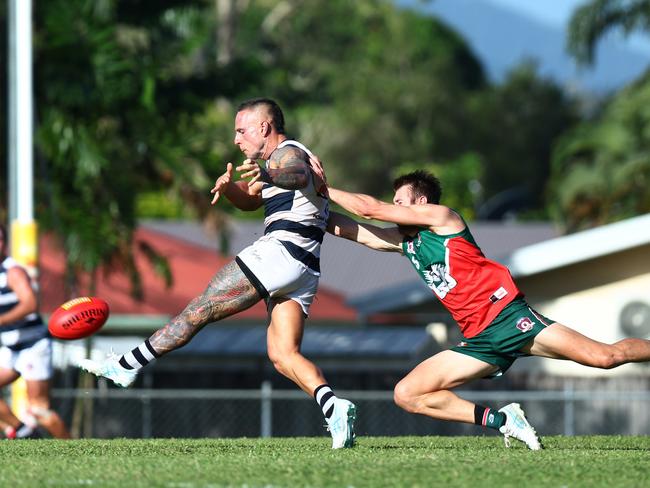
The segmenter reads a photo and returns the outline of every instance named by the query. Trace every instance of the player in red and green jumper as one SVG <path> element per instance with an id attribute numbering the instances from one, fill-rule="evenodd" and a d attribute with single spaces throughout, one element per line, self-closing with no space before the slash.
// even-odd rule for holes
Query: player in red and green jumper
<path id="1" fill-rule="evenodd" d="M 542 449 L 541 442 L 519 405 L 514 402 L 498 410 L 472 403 L 457 396 L 450 390 L 475 379 L 502 375 L 518 357 L 529 355 L 558 359 L 568 359 L 587 366 L 608 369 L 632 362 L 650 361 L 650 341 L 630 338 L 611 344 L 598 342 L 543 316 L 530 308 L 506 267 L 485 257 L 474 240 L 465 222 L 457 212 L 440 204 L 441 189 L 439 181 L 432 175 L 422 170 L 396 178 L 393 186 L 395 193 L 392 205 L 369 196 L 328 188 L 330 200 L 360 217 L 395 223 L 397 227 L 383 228 L 367 224 L 361 224 L 346 216 L 331 211 L 327 230 L 335 235 L 355 241 L 377 250 L 400 252 L 408 257 L 415 269 L 456 320 L 464 336 L 464 341 L 423 361 L 395 386 L 394 401 L 405 410 L 438 419 L 474 423 L 495 429 L 504 434 L 507 446 L 510 437 L 520 440 L 533 450 Z M 324 179 L 322 167 L 317 158 L 312 158 L 312 168 Z"/>

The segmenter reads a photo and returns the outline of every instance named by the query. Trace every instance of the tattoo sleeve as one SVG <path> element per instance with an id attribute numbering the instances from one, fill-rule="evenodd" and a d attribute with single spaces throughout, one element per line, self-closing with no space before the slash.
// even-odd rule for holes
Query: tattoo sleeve
<path id="1" fill-rule="evenodd" d="M 183 346 L 189 342 L 193 336 L 207 324 L 224 318 L 251 307 L 262 298 L 235 262 L 231 262 L 216 273 L 211 280 L 203 294 L 193 299 L 182 312 L 151 336 L 149 340 L 155 351 L 161 355 Z"/>
<path id="2" fill-rule="evenodd" d="M 292 146 L 285 146 L 274 151 L 269 160 L 269 169 L 262 168 L 262 180 L 284 189 L 298 189 L 305 188 L 309 182 L 310 173 L 307 154 L 299 148 Z"/>

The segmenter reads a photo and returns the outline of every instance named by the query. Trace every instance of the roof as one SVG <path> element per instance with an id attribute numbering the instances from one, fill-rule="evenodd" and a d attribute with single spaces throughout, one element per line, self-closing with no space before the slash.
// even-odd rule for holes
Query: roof
<path id="1" fill-rule="evenodd" d="M 378 292 L 394 285 L 398 288 L 418 280 L 409 262 L 400 253 L 380 252 L 374 251 L 356 243 L 326 234 L 321 251 L 321 285 L 342 295 L 353 304 L 356 299 L 371 293 Z M 542 222 L 530 223 L 500 222 L 478 222 L 471 224 L 472 233 L 487 256 L 499 259 L 519 247 L 557 236 L 558 232 L 552 224 Z M 143 227 L 215 249 L 220 241 L 220 232 L 207 229 L 197 222 L 189 221 L 157 221 L 149 220 L 142 223 Z M 263 234 L 264 226 L 262 221 L 231 220 L 229 224 L 230 251 L 235 254 Z"/>
<path id="2" fill-rule="evenodd" d="M 525 246 L 512 251 L 501 259 L 493 258 L 509 267 L 513 277 L 519 278 L 577 263 L 640 246 L 650 244 L 650 213 L 623 221 Z M 428 302 L 437 302 L 436 297 L 420 278 L 405 283 L 386 286 L 382 289 L 349 299 L 348 304 L 356 309 L 363 316 L 389 311 L 415 307 Z M 481 240 L 481 234 L 476 225 L 470 225 L 471 231 L 486 255 L 490 257 Z M 514 237 L 503 231 L 504 244 Z"/>
<path id="3" fill-rule="evenodd" d="M 136 244 L 134 249 L 136 266 L 140 269 L 144 297 L 141 302 L 131 296 L 131 286 L 127 273 L 118 269 L 109 273 L 99 270 L 96 289 L 91 292 L 87 275 L 82 277 L 76 296 L 92 294 L 103 298 L 110 304 L 112 314 L 131 314 L 161 316 L 173 316 L 182 311 L 192 298 L 202 293 L 215 272 L 233 259 L 219 255 L 215 250 L 147 228 L 141 227 L 136 230 L 135 240 L 146 242 L 159 253 L 167 257 L 174 277 L 173 286 L 166 288 L 163 279 L 156 274 L 144 254 Z M 56 307 L 67 299 L 65 281 L 65 263 L 63 251 L 58 247 L 55 239 L 50 235 L 42 235 L 39 241 L 39 257 L 41 312 L 51 313 Z M 317 320 L 340 321 L 356 321 L 356 312 L 344 303 L 344 297 L 322 285 L 310 310 L 310 318 Z M 260 302 L 251 308 L 237 314 L 237 319 L 247 319 L 267 323 L 267 314 L 264 303 Z"/>
<path id="4" fill-rule="evenodd" d="M 650 214 L 636 217 L 569 235 L 545 241 L 537 244 L 524 247 L 513 252 L 502 262 L 509 267 L 514 277 L 523 277 L 543 272 L 607 255 L 644 245 L 650 244 Z"/>

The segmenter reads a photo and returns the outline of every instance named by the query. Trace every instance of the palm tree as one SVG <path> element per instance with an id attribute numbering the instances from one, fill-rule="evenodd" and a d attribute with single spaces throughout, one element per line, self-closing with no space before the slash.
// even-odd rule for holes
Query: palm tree
<path id="1" fill-rule="evenodd" d="M 625 36 L 635 31 L 648 32 L 650 28 L 650 0 L 593 0 L 576 9 L 571 18 L 568 31 L 568 50 L 580 63 L 591 64 L 594 59 L 595 48 L 599 40 L 612 31 L 620 30 Z"/>

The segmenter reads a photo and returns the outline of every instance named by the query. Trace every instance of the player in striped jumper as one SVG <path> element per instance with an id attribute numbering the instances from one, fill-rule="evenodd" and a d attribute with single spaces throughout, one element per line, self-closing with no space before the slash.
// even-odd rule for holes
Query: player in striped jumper
<path id="1" fill-rule="evenodd" d="M 7 233 L 4 226 L 0 226 L 0 388 L 7 386 L 22 376 L 25 381 L 27 390 L 27 416 L 24 423 L 16 417 L 4 400 L 0 399 L 0 425 L 4 428 L 5 436 L 11 439 L 27 438 L 37 436 L 36 429 L 37 423 L 44 427 L 54 438 L 70 438 L 64 423 L 57 413 L 50 409 L 50 400 L 49 391 L 52 372 L 52 341 L 46 326 L 37 312 L 37 298 L 27 272 L 12 258 L 6 255 Z"/>
<path id="2" fill-rule="evenodd" d="M 397 384 L 394 391 L 395 402 L 405 410 L 438 419 L 474 423 L 498 430 L 504 434 L 507 446 L 510 437 L 520 440 L 533 450 L 542 449 L 540 440 L 518 404 L 512 403 L 498 410 L 474 404 L 457 396 L 450 390 L 475 379 L 502 375 L 518 357 L 531 356 L 570 360 L 592 367 L 609 369 L 631 362 L 645 362 L 650 360 L 650 340 L 627 338 L 612 344 L 605 344 L 591 339 L 538 313 L 528 305 L 506 267 L 485 257 L 472 236 L 466 223 L 457 212 L 440 204 L 441 190 L 439 180 L 422 170 L 396 178 L 393 185 L 394 193 L 393 204 L 382 202 L 368 195 L 351 193 L 332 188 L 328 189 L 330 199 L 358 216 L 398 224 L 387 228 L 358 223 L 349 217 L 331 212 L 328 231 L 338 236 L 353 240 L 376 250 L 399 252 L 408 258 L 416 271 L 457 322 L 465 339 L 455 347 L 441 352 L 422 362 Z M 314 157 L 311 164 L 324 181 L 321 163 Z"/>
<path id="3" fill-rule="evenodd" d="M 223 195 L 241 210 L 255 210 L 263 206 L 265 213 L 265 234 L 254 243 L 240 252 L 234 260 L 216 273 L 203 294 L 191 301 L 183 311 L 136 348 L 116 359 L 103 362 L 84 360 L 79 366 L 97 375 L 107 377 L 120 386 L 129 386 L 135 379 L 138 371 L 155 359 L 186 344 L 204 326 L 251 307 L 262 299 L 266 301 L 270 319 L 267 335 L 268 355 L 277 370 L 315 398 L 321 408 L 331 434 L 333 448 L 353 447 L 356 405 L 334 395 L 321 370 L 300 352 L 305 320 L 317 290 L 320 273 L 320 248 L 325 231 L 329 210 L 327 196 L 316 193 L 309 165 L 309 150 L 298 142 L 286 138 L 282 110 L 273 100 L 261 98 L 244 102 L 238 108 L 235 121 L 235 143 L 247 158 L 237 169 L 246 180 L 233 181 L 233 164 L 228 163 L 225 173 L 217 179 L 213 189 L 213 205 Z M 264 167 L 259 166 L 257 160 L 265 160 Z"/>

